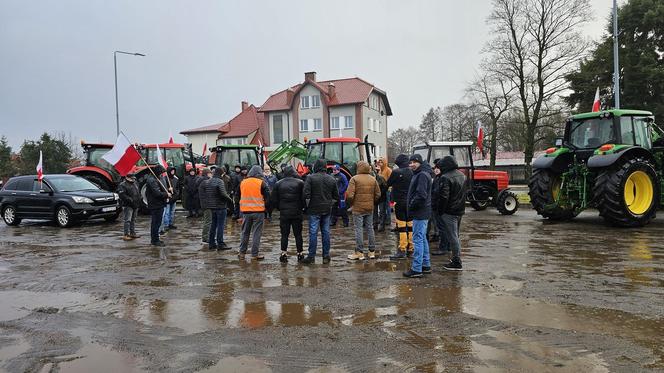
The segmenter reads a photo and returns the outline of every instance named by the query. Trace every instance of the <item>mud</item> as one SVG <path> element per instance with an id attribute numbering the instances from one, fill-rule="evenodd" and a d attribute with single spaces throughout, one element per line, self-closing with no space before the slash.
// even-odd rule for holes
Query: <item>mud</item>
<path id="1" fill-rule="evenodd" d="M 0 370 L 11 372 L 117 372 L 158 371 L 250 372 L 554 371 L 559 372 L 664 371 L 664 221 L 658 218 L 647 227 L 627 230 L 608 227 L 591 210 L 570 223 L 549 223 L 538 219 L 532 210 L 522 209 L 515 216 L 503 217 L 494 211 L 468 212 L 463 221 L 462 237 L 464 272 L 452 273 L 442 271 L 443 257 L 433 257 L 434 273 L 422 279 L 408 280 L 400 276 L 409 263 L 386 260 L 396 244 L 394 233 L 378 233 L 380 257 L 376 261 L 348 262 L 345 258 L 354 247 L 353 228 L 332 228 L 332 263 L 324 266 L 319 255 L 314 266 L 299 266 L 293 256 L 288 264 L 278 263 L 279 241 L 277 214 L 264 231 L 262 250 L 266 256 L 265 262 L 238 261 L 236 251 L 210 252 L 199 243 L 200 221 L 176 217 L 179 229 L 166 234 L 167 248 L 155 249 L 148 245 L 148 219 L 142 216 L 137 223 L 143 238 L 127 243 L 120 239 L 121 224 L 90 223 L 63 230 L 43 222 L 27 222 L 18 227 L 0 226 Z M 227 242 L 236 249 L 239 243 L 239 225 L 232 223 L 226 231 Z"/>

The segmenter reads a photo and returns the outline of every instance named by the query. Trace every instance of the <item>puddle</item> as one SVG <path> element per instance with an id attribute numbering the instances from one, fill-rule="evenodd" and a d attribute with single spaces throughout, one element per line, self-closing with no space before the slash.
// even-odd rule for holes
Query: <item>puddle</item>
<path id="1" fill-rule="evenodd" d="M 138 358 L 126 353 L 115 351 L 96 345 L 84 345 L 76 354 L 68 356 L 54 358 L 56 361 L 63 360 L 62 362 L 55 363 L 61 372 L 78 373 L 86 373 L 90 372 L 101 373 L 114 373 L 121 372 L 126 373 L 146 371 L 140 368 L 142 361 Z M 45 371 L 46 365 L 42 371 Z"/>
<path id="2" fill-rule="evenodd" d="M 69 309 L 76 309 L 92 302 L 93 298 L 85 294 L 70 292 L 63 292 L 53 293 L 13 290 L 11 291 L 0 291 L 0 299 L 3 299 L 0 303 L 0 321 L 5 321 L 17 319 L 25 316 L 31 313 L 35 309 L 41 309 L 47 312 L 56 312 L 64 308 Z"/>
<path id="3" fill-rule="evenodd" d="M 0 362 L 5 362 L 26 352 L 30 349 L 30 344 L 26 341 L 19 335 L 11 335 L 6 337 L 2 337 L 2 339 L 6 339 L 8 342 L 11 341 L 11 345 L 3 342 L 6 346 L 0 347 Z"/>
<path id="4" fill-rule="evenodd" d="M 262 360 L 249 356 L 239 356 L 237 357 L 227 357 L 222 359 L 216 364 L 209 368 L 197 372 L 204 373 L 268 373 L 272 372 L 268 365 Z"/>

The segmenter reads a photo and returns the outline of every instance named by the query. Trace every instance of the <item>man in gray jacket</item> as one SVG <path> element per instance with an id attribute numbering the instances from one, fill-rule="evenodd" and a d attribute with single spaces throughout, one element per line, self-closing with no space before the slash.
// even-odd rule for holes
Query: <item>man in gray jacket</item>
<path id="1" fill-rule="evenodd" d="M 202 184 L 203 193 L 200 198 L 204 198 L 206 210 L 210 210 L 211 220 L 208 238 L 209 244 L 209 250 L 227 250 L 231 248 L 224 242 L 224 228 L 227 211 L 228 206 L 232 206 L 233 202 L 231 198 L 226 190 L 224 181 L 222 179 L 223 170 L 216 167 L 213 177 Z"/>

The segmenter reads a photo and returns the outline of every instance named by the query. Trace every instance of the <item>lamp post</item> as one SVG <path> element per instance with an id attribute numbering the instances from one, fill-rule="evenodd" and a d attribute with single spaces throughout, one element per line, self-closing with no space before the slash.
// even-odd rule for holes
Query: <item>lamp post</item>
<path id="1" fill-rule="evenodd" d="M 140 53 L 136 53 L 121 51 L 114 51 L 114 61 L 115 83 L 115 94 L 116 116 L 116 136 L 119 136 L 120 130 L 119 119 L 118 98 L 118 94 L 117 71 L 117 53 L 142 57 L 146 55 Z"/>

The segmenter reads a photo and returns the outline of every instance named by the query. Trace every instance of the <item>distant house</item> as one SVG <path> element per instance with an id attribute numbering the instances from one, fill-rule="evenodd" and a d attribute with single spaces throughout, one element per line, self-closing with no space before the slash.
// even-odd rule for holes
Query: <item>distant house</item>
<path id="1" fill-rule="evenodd" d="M 369 141 L 376 144 L 375 157 L 387 156 L 387 119 L 392 113 L 386 93 L 373 85 L 359 78 L 352 78 L 335 80 L 317 81 L 315 72 L 306 72 L 304 76 L 304 81 L 270 96 L 258 111 L 265 114 L 266 134 L 266 143 L 272 145 L 268 150 L 273 149 L 284 141 L 295 139 L 304 142 L 305 138 L 310 139 L 321 137 L 357 137 L 361 139 L 368 135 Z"/>
<path id="2" fill-rule="evenodd" d="M 244 100 L 241 104 L 241 112 L 227 122 L 220 123 L 186 130 L 179 133 L 187 137 L 187 142 L 191 143 L 193 148 L 194 152 L 200 154 L 206 143 L 208 149 L 220 144 L 266 144 L 263 134 L 265 126 L 264 119 L 264 114 L 258 112 L 257 108 Z"/>

